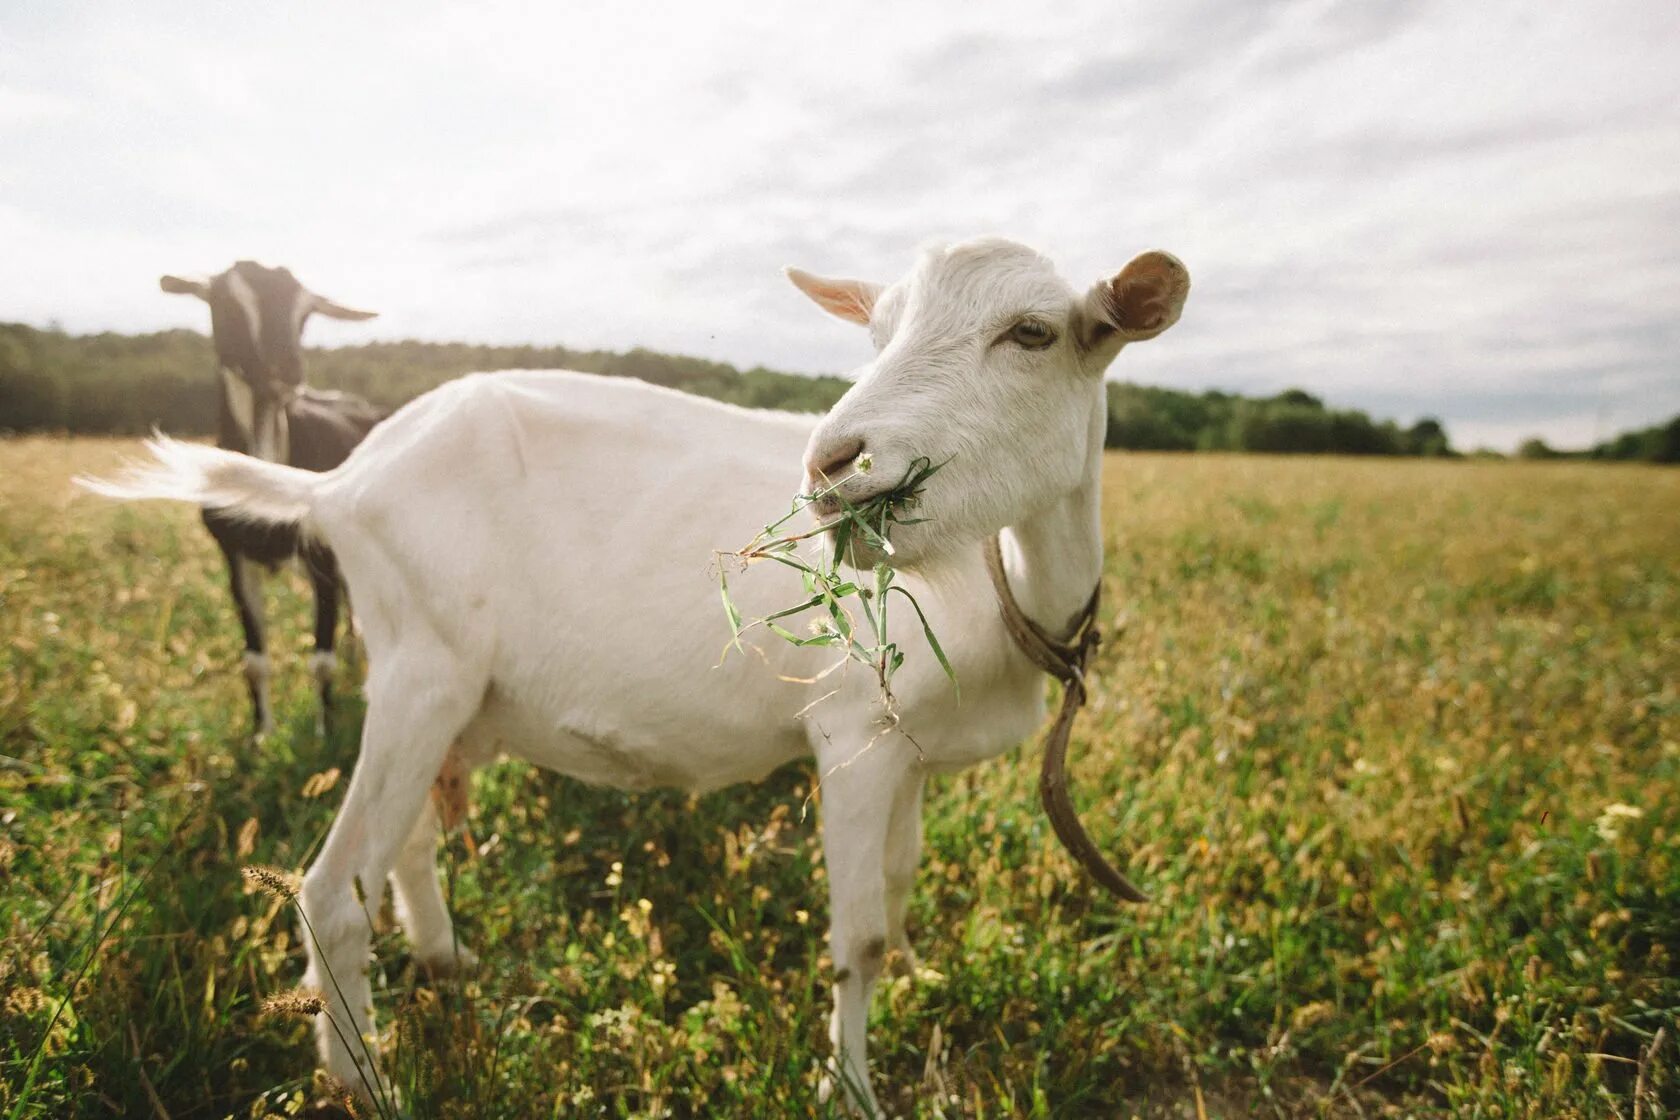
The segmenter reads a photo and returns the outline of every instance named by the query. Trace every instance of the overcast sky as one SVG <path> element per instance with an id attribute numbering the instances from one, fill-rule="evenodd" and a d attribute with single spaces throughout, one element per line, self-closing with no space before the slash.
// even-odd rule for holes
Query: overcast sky
<path id="1" fill-rule="evenodd" d="M 1401 421 L 1439 414 L 1458 445 L 1510 447 L 1529 433 L 1571 446 L 1680 412 L 1680 5 L 1645 3 L 1114 3 L 998 6 L 968 0 L 946 5 L 544 5 L 539 15 L 487 5 L 12 3 L 0 10 L 0 317 L 77 331 L 208 327 L 201 303 L 157 291 L 160 271 L 212 273 L 242 256 L 285 265 L 329 297 L 383 312 L 372 324 L 311 323 L 312 343 L 410 337 L 660 349 L 805 372 L 844 372 L 867 358 L 864 332 L 820 316 L 780 276 L 781 265 L 892 280 L 924 241 L 1003 232 L 1044 249 L 1080 286 L 1151 246 L 1179 254 L 1196 283 L 1181 326 L 1120 358 L 1110 376 L 1169 386 L 1267 393 L 1294 386 Z"/>

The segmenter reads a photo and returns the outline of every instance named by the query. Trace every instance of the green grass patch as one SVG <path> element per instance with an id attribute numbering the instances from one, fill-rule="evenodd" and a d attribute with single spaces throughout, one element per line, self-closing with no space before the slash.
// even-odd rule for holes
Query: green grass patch
<path id="1" fill-rule="evenodd" d="M 905 1116 L 1343 1116 L 1630 1117 L 1642 1068 L 1647 1118 L 1680 1106 L 1680 568 L 1680 474 L 1633 467 L 1122 455 L 1106 464 L 1107 610 L 1129 615 L 1125 640 L 1103 648 L 1074 753 L 1085 822 L 1100 846 L 1125 842 L 1155 901 L 1123 909 L 1087 890 L 1035 805 L 1036 759 L 1014 754 L 931 785 L 911 931 L 926 971 L 881 986 L 871 1040 L 878 1089 L 888 1109 Z M 306 588 L 294 573 L 269 582 L 279 732 L 261 749 L 248 745 L 238 634 L 215 549 L 190 509 L 115 506 L 71 494 L 72 473 L 105 473 L 131 444 L 27 439 L 0 445 L 0 1117 L 213 1117 L 299 1114 L 315 1095 L 308 1021 L 263 1009 L 298 983 L 305 968 L 296 919 L 284 900 L 246 886 L 243 866 L 306 867 L 333 816 L 355 758 L 356 702 L 326 743 L 314 737 Z M 479 775 L 469 826 L 442 853 L 460 933 L 484 964 L 466 981 L 428 985 L 384 925 L 373 978 L 387 1071 L 413 1117 L 811 1116 L 827 1040 L 826 890 L 804 766 L 713 795 L 623 795 L 508 763 Z"/>

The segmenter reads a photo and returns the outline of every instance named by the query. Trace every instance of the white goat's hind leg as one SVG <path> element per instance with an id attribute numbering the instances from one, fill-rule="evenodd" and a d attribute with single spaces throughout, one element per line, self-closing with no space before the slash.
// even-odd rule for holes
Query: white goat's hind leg
<path id="1" fill-rule="evenodd" d="M 398 918 L 405 930 L 417 961 L 432 975 L 440 976 L 475 967 L 477 958 L 470 950 L 456 943 L 452 921 L 444 898 L 436 856 L 440 827 L 434 798 L 429 796 L 397 858 L 391 877 Z"/>
<path id="2" fill-rule="evenodd" d="M 823 848 L 831 892 L 831 953 L 835 966 L 834 1007 L 830 1035 L 834 1050 L 830 1083 L 823 1084 L 823 1100 L 837 1089 L 850 1097 L 849 1103 L 870 1117 L 881 1114 L 870 1084 L 867 1057 L 867 1020 L 871 996 L 885 961 L 889 933 L 885 869 L 891 806 L 906 795 L 905 787 L 916 783 L 909 745 L 890 735 L 866 747 L 860 740 L 849 753 L 826 745 L 819 754 Z"/>
<path id="3" fill-rule="evenodd" d="M 406 638 L 384 663 L 376 663 L 368 687 L 369 696 L 360 755 L 347 795 L 319 856 L 304 879 L 300 898 L 310 963 L 304 984 L 324 996 L 328 1010 L 317 1018 L 316 1032 L 323 1068 L 367 1101 L 383 1091 L 373 1056 L 371 992 L 367 976 L 370 935 L 384 885 L 425 806 L 431 786 L 457 732 L 469 721 L 483 695 L 483 680 L 471 678 L 443 648 L 410 641 Z"/>
<path id="4" fill-rule="evenodd" d="M 906 931 L 907 910 L 920 861 L 922 846 L 922 802 L 924 782 L 921 774 L 915 774 L 901 786 L 893 801 L 885 857 L 885 895 L 887 919 L 887 946 L 886 969 L 897 975 L 913 975 L 917 961 Z"/>

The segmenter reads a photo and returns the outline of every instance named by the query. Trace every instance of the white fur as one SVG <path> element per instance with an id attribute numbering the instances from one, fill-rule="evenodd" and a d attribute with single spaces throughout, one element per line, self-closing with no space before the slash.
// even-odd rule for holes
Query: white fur
<path id="1" fill-rule="evenodd" d="M 228 407 L 233 420 L 246 445 L 250 447 L 255 447 L 255 394 L 243 377 L 223 365 L 219 370 Z"/>
<path id="2" fill-rule="evenodd" d="M 224 397 L 234 422 L 245 444 L 255 457 L 271 462 L 285 463 L 289 457 L 289 421 L 285 408 L 270 401 L 259 404 L 255 393 L 242 375 L 224 366 L 219 369 L 224 391 Z"/>
<path id="3" fill-rule="evenodd" d="M 311 482 L 318 477 L 309 472 L 231 452 L 177 441 L 161 435 L 145 442 L 154 462 L 131 467 L 115 481 L 79 476 L 74 481 L 84 488 L 107 497 L 124 500 L 164 498 L 217 507 L 228 513 L 261 522 L 290 523 L 300 521 L 308 510 L 312 495 Z"/>
<path id="4" fill-rule="evenodd" d="M 245 279 L 235 268 L 224 273 L 227 290 L 244 315 L 252 345 L 260 351 L 263 343 L 259 307 L 255 293 Z"/>
<path id="5" fill-rule="evenodd" d="M 243 655 L 243 671 L 248 680 L 255 684 L 266 686 L 271 676 L 272 669 L 270 661 L 266 654 L 247 650 Z"/>
<path id="6" fill-rule="evenodd" d="M 270 462 L 285 463 L 289 458 L 289 419 L 285 408 L 277 403 L 269 403 L 258 409 L 254 434 L 251 445 L 253 456 Z"/>
<path id="7" fill-rule="evenodd" d="M 270 660 L 266 654 L 248 650 L 243 653 L 243 671 L 252 692 L 257 715 L 257 724 L 253 733 L 260 740 L 273 732 L 274 726 L 270 688 L 272 669 Z"/>
<path id="8" fill-rule="evenodd" d="M 294 332 L 301 334 L 305 319 L 315 309 L 317 302 L 320 298 L 307 289 L 300 287 L 294 295 L 294 303 L 291 313 L 291 319 Z"/>
<path id="9" fill-rule="evenodd" d="M 903 919 L 920 849 L 920 798 L 925 773 L 963 767 L 1013 748 L 1042 718 L 1042 678 L 1007 638 L 982 561 L 981 539 L 1002 529 L 1006 567 L 1024 609 L 1052 631 L 1066 631 L 1101 573 L 1099 494 L 1105 411 L 1101 372 L 1119 345 L 1084 346 L 1083 302 L 1034 251 L 994 239 L 927 252 L 907 278 L 885 290 L 856 286 L 879 352 L 827 418 L 743 410 L 635 382 L 559 371 L 471 375 L 423 396 L 378 427 L 341 468 L 321 476 L 196 445 L 157 443 L 158 468 L 103 492 L 237 506 L 258 519 L 298 521 L 333 547 L 356 601 L 371 670 L 362 751 L 346 800 L 301 893 L 312 926 L 310 978 L 349 1039 L 371 1030 L 367 919 L 354 888 L 393 878 L 412 939 L 431 955 L 454 942 L 436 884 L 427 793 L 452 747 L 469 768 L 501 750 L 594 783 L 635 790 L 665 784 L 699 791 L 763 776 L 788 760 L 814 755 L 821 785 L 823 839 L 832 896 L 836 1065 L 871 1109 L 864 1034 L 870 993 L 887 958 L 909 954 Z M 919 599 L 961 679 L 961 704 L 902 605 L 891 632 L 909 658 L 894 680 L 904 735 L 886 728 L 875 678 L 855 665 L 809 683 L 835 662 L 832 650 L 797 649 L 754 631 L 750 651 L 722 657 L 728 634 L 717 595 L 713 551 L 743 545 L 806 484 L 799 463 L 821 464 L 858 439 L 875 461 L 847 486 L 853 498 L 894 484 L 918 455 L 947 464 L 928 484 L 919 513 L 932 521 L 895 535 L 903 585 Z M 798 601 L 798 576 L 767 562 L 731 575 L 730 587 L 748 618 Z M 365 1092 L 378 1076 L 322 1017 L 318 1034 L 326 1069 Z M 1008 337 L 1023 314 L 1051 324 L 1059 339 L 1046 350 L 1024 350 Z M 820 279 L 802 273 L 800 286 L 823 303 Z"/>

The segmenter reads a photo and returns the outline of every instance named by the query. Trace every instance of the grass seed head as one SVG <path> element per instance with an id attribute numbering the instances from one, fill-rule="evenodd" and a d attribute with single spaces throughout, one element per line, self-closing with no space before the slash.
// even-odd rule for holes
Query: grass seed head
<path id="1" fill-rule="evenodd" d="M 258 865 L 249 865 L 242 868 L 242 874 L 248 884 L 254 887 L 290 900 L 295 900 L 298 892 L 298 885 L 295 876 L 274 868 Z"/>
<path id="2" fill-rule="evenodd" d="M 325 1000 L 314 992 L 292 991 L 273 996 L 266 1000 L 262 1006 L 262 1014 L 266 1017 L 313 1017 L 323 1012 L 326 1006 Z"/>

